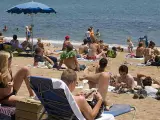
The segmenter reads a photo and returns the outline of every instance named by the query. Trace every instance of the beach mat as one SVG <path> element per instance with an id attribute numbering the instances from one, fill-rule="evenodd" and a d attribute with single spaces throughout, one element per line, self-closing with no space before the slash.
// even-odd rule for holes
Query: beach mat
<path id="1" fill-rule="evenodd" d="M 130 105 L 124 104 L 115 104 L 111 106 L 109 110 L 110 111 L 104 111 L 105 114 L 112 114 L 114 116 L 119 116 L 119 115 L 127 113 L 133 110 L 133 109 Z"/>

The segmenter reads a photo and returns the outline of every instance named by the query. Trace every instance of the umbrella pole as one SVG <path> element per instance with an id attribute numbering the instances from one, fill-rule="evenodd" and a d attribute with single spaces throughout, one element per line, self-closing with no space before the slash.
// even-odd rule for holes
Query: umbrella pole
<path id="1" fill-rule="evenodd" d="M 32 33 L 32 52 L 31 50 L 33 56 L 33 26 L 34 28 L 33 21 L 33 14 L 31 14 L 31 18 L 32 22 L 31 20 Z"/>

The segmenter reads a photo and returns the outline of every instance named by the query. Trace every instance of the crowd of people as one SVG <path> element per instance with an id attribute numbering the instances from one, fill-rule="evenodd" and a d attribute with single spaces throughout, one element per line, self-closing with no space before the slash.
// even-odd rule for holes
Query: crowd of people
<path id="1" fill-rule="evenodd" d="M 39 39 L 34 47 L 35 53 L 34 52 L 33 65 L 38 66 L 40 62 L 45 62 L 47 66 L 51 68 L 55 68 L 58 70 L 63 69 L 62 65 L 64 64 L 66 67 L 61 76 L 61 80 L 65 82 L 71 92 L 75 89 L 77 81 L 77 73 L 74 71 L 80 71 L 84 70 L 84 75 L 79 78 L 80 81 L 84 80 L 88 80 L 89 89 L 93 88 L 97 88 L 99 90 L 94 95 L 97 102 L 94 108 L 91 108 L 87 102 L 83 94 L 79 95 L 75 95 L 74 97 L 81 111 L 87 120 L 94 119 L 97 115 L 102 104 L 106 110 L 108 110 L 107 105 L 107 92 L 109 85 L 115 87 L 115 91 L 124 92 L 129 92 L 134 93 L 134 98 L 144 98 L 145 96 L 140 92 L 135 92 L 138 85 L 144 90 L 146 91 L 146 94 L 154 93 L 155 98 L 158 90 L 152 87 L 153 82 L 160 85 L 158 82 L 152 80 L 150 76 L 139 74 L 137 74 L 137 80 L 131 75 L 129 73 L 128 66 L 124 65 L 120 65 L 118 70 L 119 74 L 115 75 L 107 70 L 108 58 L 116 58 L 117 54 L 117 51 L 122 52 L 125 50 L 120 47 L 113 47 L 110 49 L 108 45 L 103 42 L 103 40 L 100 40 L 100 33 L 98 28 L 95 35 L 94 32 L 93 27 L 89 27 L 85 34 L 85 38 L 82 45 L 77 48 L 73 46 L 72 42 L 70 40 L 70 36 L 66 36 L 64 42 L 62 46 L 61 53 L 58 54 L 59 58 L 55 55 L 54 51 L 50 51 L 46 50 L 43 42 Z M 0 51 L 0 103 L 15 106 L 16 101 L 17 101 L 21 98 L 16 95 L 20 88 L 23 81 L 25 81 L 30 97 L 35 96 L 29 84 L 28 76 L 30 76 L 30 71 L 25 67 L 21 68 L 20 70 L 16 72 L 15 76 L 12 75 L 11 65 L 12 61 L 12 52 L 15 51 L 21 52 L 28 47 L 32 50 L 29 40 L 31 36 L 31 28 L 26 27 L 26 40 L 21 45 L 17 39 L 17 35 L 13 35 L 13 39 L 10 41 L 10 45 L 15 49 L 11 51 Z M 144 47 L 144 42 L 140 41 L 137 48 L 135 52 L 136 55 L 133 57 L 139 58 L 144 57 L 144 63 L 147 63 L 149 61 L 156 62 L 160 62 L 160 60 L 158 56 L 160 53 L 156 48 L 154 50 L 155 44 L 152 40 L 147 46 Z M 89 66 L 83 65 L 79 63 L 78 58 L 82 58 L 95 61 L 99 61 L 99 64 L 94 64 L 95 68 L 95 72 L 89 72 Z M 133 48 L 134 46 L 130 38 L 127 39 L 128 45 L 128 52 L 133 55 L 134 51 Z"/>

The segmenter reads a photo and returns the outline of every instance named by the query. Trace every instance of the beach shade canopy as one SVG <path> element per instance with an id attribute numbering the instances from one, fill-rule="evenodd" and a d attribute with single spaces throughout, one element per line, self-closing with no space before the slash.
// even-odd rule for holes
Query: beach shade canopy
<path id="1" fill-rule="evenodd" d="M 8 13 L 14 13 L 19 14 L 23 13 L 26 14 L 30 14 L 35 13 L 33 14 L 42 13 L 56 13 L 56 11 L 52 8 L 51 8 L 46 5 L 41 3 L 35 2 L 31 1 L 33 2 L 29 2 L 17 5 L 7 10 Z"/>
<path id="2" fill-rule="evenodd" d="M 33 14 L 42 13 L 55 13 L 56 15 L 56 11 L 52 8 L 51 8 L 46 5 L 41 3 L 35 2 L 31 1 L 33 2 L 29 2 L 17 5 L 7 10 L 8 13 L 12 13 L 12 14 L 14 13 L 19 14 L 23 13 L 26 14 L 30 14 L 32 19 L 32 25 L 31 23 L 32 28 L 34 27 L 33 22 Z M 33 28 L 32 30 L 32 54 L 33 52 Z"/>

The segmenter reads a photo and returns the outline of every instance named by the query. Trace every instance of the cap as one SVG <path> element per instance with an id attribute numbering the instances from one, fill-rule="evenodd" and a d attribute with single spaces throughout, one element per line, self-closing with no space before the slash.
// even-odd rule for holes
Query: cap
<path id="1" fill-rule="evenodd" d="M 70 37 L 69 36 L 65 36 L 65 39 L 70 39 Z"/>

